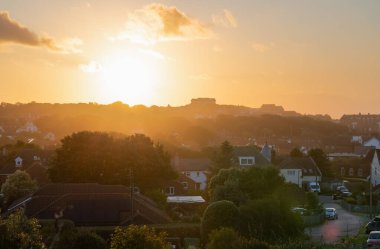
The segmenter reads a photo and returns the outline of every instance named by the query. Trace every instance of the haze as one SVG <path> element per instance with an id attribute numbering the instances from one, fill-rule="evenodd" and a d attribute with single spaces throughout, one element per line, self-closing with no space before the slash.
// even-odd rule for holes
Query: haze
<path id="1" fill-rule="evenodd" d="M 163 1 L 157 2 L 112 0 L 108 1 L 56 0 L 1 0 L 0 5 L 0 101 L 5 102 L 87 102 L 110 103 L 120 100 L 131 105 L 184 105 L 193 97 L 214 97 L 221 103 L 255 107 L 265 103 L 274 103 L 302 113 L 327 113 L 336 118 L 345 113 L 370 112 L 379 114 L 380 52 L 380 1 L 329 0 L 237 1 Z"/>

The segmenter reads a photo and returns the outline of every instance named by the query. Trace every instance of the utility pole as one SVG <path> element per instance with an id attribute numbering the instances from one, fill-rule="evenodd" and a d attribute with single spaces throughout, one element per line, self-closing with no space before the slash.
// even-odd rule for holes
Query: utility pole
<path id="1" fill-rule="evenodd" d="M 131 224 L 133 224 L 133 220 L 134 216 L 133 207 L 134 209 L 133 202 L 134 187 L 133 176 L 133 170 L 131 166 L 130 171 L 130 196 L 131 200 L 130 202 L 131 218 Z"/>
<path id="2" fill-rule="evenodd" d="M 370 218 L 371 220 L 373 215 L 372 210 L 372 168 L 371 166 L 370 177 Z"/>

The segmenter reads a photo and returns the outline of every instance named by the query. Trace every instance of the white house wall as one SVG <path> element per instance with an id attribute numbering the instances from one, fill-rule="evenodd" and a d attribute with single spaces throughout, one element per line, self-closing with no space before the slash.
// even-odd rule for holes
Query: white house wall
<path id="1" fill-rule="evenodd" d="M 284 177 L 286 182 L 297 184 L 301 189 L 302 187 L 302 171 L 298 169 L 281 169 L 280 172 L 281 176 L 283 176 Z M 294 174 L 289 174 L 289 171 L 294 171 Z"/>
<path id="2" fill-rule="evenodd" d="M 380 167 L 378 158 L 377 151 L 375 151 L 374 156 L 372 160 L 371 167 L 371 181 L 373 186 L 380 184 Z"/>
<path id="3" fill-rule="evenodd" d="M 200 171 L 188 171 L 184 173 L 186 174 L 185 175 L 192 179 L 195 182 L 200 184 L 200 190 L 205 190 L 207 186 L 207 177 L 205 173 L 206 172 Z"/>

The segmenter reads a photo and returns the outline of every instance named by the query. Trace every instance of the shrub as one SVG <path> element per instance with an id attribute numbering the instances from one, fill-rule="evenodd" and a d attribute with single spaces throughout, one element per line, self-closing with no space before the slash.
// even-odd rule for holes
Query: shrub
<path id="1" fill-rule="evenodd" d="M 104 239 L 95 233 L 87 231 L 81 231 L 75 235 L 73 239 L 73 247 L 67 249 L 78 249 L 76 248 L 85 249 L 106 249 L 106 243 Z"/>
<path id="2" fill-rule="evenodd" d="M 235 231 L 230 228 L 221 228 L 217 230 L 213 230 L 209 235 L 209 242 L 207 245 L 206 249 L 237 249 L 242 247 L 242 243 L 240 238 L 239 236 Z"/>
<path id="3" fill-rule="evenodd" d="M 166 233 L 156 233 L 154 229 L 144 226 L 131 225 L 126 228 L 117 227 L 111 237 L 111 242 L 110 249 L 127 249 L 125 248 L 132 249 L 170 249 L 170 245 L 165 242 Z"/>
<path id="4" fill-rule="evenodd" d="M 206 209 L 203 215 L 201 228 L 202 238 L 206 241 L 210 232 L 215 229 L 222 227 L 238 228 L 239 216 L 239 210 L 233 202 L 223 200 L 225 201 L 219 201 L 211 203 Z"/>

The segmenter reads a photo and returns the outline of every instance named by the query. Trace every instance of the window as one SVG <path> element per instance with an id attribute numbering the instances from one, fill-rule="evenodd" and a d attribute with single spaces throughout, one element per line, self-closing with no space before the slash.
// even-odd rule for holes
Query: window
<path id="1" fill-rule="evenodd" d="M 354 169 L 353 168 L 349 168 L 349 176 L 353 176 L 354 174 Z"/>
<path id="2" fill-rule="evenodd" d="M 185 174 L 186 176 L 190 176 L 191 173 L 188 171 L 186 171 Z"/>
<path id="3" fill-rule="evenodd" d="M 344 176 L 345 174 L 345 168 L 343 167 L 341 167 L 341 176 Z"/>
<path id="4" fill-rule="evenodd" d="M 363 169 L 361 168 L 359 168 L 357 174 L 360 178 L 361 177 L 363 176 Z"/>
<path id="5" fill-rule="evenodd" d="M 174 195 L 175 193 L 175 188 L 173 187 L 170 187 L 166 188 L 166 194 L 169 195 Z"/>
<path id="6" fill-rule="evenodd" d="M 254 165 L 255 163 L 255 158 L 253 157 L 241 157 L 239 158 L 240 160 L 240 165 L 244 166 L 247 165 Z"/>
<path id="7" fill-rule="evenodd" d="M 196 173 L 198 178 L 200 176 L 200 172 L 199 172 Z"/>
<path id="8" fill-rule="evenodd" d="M 295 170 L 288 170 L 287 173 L 287 175 L 291 176 L 295 176 Z"/>
<path id="9" fill-rule="evenodd" d="M 188 188 L 188 182 L 183 182 L 181 183 L 186 191 Z"/>

